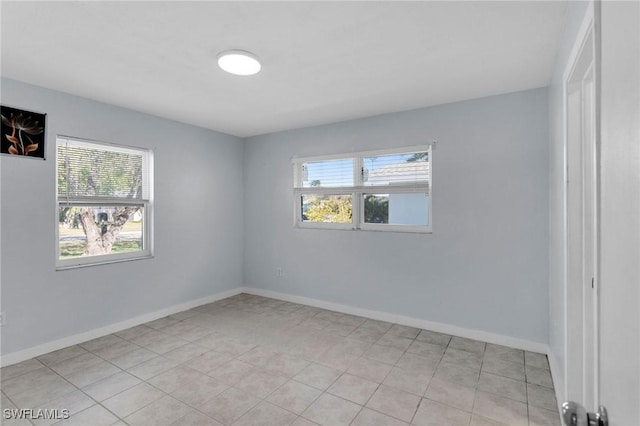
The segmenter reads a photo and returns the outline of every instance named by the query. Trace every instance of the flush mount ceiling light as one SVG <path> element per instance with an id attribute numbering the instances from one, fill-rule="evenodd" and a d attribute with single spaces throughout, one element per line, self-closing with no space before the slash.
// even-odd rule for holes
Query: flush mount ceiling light
<path id="1" fill-rule="evenodd" d="M 261 65 L 257 57 L 253 54 L 249 52 L 240 50 L 229 50 L 220 53 L 217 57 L 220 68 L 229 73 L 241 76 L 248 76 L 256 74 L 261 70 Z"/>

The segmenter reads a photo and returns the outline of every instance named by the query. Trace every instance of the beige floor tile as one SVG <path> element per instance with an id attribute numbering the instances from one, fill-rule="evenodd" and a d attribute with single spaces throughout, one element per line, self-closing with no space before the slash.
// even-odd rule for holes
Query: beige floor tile
<path id="1" fill-rule="evenodd" d="M 470 423 L 471 414 L 472 413 L 455 408 L 427 399 L 422 399 L 419 407 L 412 421 L 412 425 L 419 426 L 466 426 Z"/>
<path id="2" fill-rule="evenodd" d="M 144 325 L 139 325 L 134 327 L 133 327 L 114 333 L 115 335 L 119 337 L 127 340 L 131 340 L 142 335 L 154 330 Z"/>
<path id="3" fill-rule="evenodd" d="M 177 399 L 197 409 L 199 409 L 212 399 L 229 388 L 230 387 L 211 377 L 205 375 L 200 377 L 188 384 L 173 391 L 171 395 Z"/>
<path id="4" fill-rule="evenodd" d="M 166 394 L 146 383 L 141 383 L 112 397 L 105 400 L 102 403 L 105 407 L 117 415 L 121 418 L 125 417 L 161 398 Z"/>
<path id="5" fill-rule="evenodd" d="M 405 353 L 399 360 L 396 364 L 396 366 L 408 371 L 418 374 L 433 375 L 438 365 L 438 361 L 430 358 L 426 358 L 419 355 L 409 353 Z"/>
<path id="6" fill-rule="evenodd" d="M 295 414 L 282 408 L 267 402 L 263 402 L 253 408 L 233 423 L 233 426 L 270 426 L 279 425 L 286 426 L 292 423 L 298 416 Z"/>
<path id="7" fill-rule="evenodd" d="M 128 369 L 157 357 L 159 355 L 147 349 L 141 347 L 133 351 L 114 358 L 110 360 L 111 363 L 122 369 Z"/>
<path id="8" fill-rule="evenodd" d="M 146 326 L 152 328 L 156 330 L 161 330 L 169 326 L 174 325 L 180 322 L 178 319 L 168 317 L 164 317 L 144 324 Z"/>
<path id="9" fill-rule="evenodd" d="M 451 346 L 446 349 L 445 353 L 441 361 L 458 365 L 469 368 L 480 369 L 482 364 L 483 356 L 481 353 L 475 352 L 471 352 L 463 350 L 451 348 Z"/>
<path id="10" fill-rule="evenodd" d="M 273 374 L 281 375 L 290 378 L 297 374 L 310 364 L 310 362 L 299 357 L 283 353 L 277 353 L 268 360 L 265 370 Z"/>
<path id="11" fill-rule="evenodd" d="M 484 354 L 486 342 L 485 342 L 454 336 L 451 340 L 449 344 L 449 348 L 467 351 L 480 354 Z"/>
<path id="12" fill-rule="evenodd" d="M 370 409 L 365 407 L 359 413 L 351 424 L 351 426 L 408 426 L 408 424 L 400 420 L 386 415 Z"/>
<path id="13" fill-rule="evenodd" d="M 348 373 L 367 379 L 376 383 L 382 383 L 392 367 L 392 365 L 361 357 L 354 362 L 347 371 Z"/>
<path id="14" fill-rule="evenodd" d="M 553 410 L 549 410 L 529 405 L 529 426 L 556 426 L 561 425 L 561 420 L 559 415 L 557 411 Z"/>
<path id="15" fill-rule="evenodd" d="M 480 377 L 478 385 L 478 389 L 486 392 L 509 398 L 526 403 L 527 401 L 527 391 L 525 382 L 515 380 L 489 373 L 483 372 Z"/>
<path id="16" fill-rule="evenodd" d="M 180 388 L 188 385 L 197 381 L 200 377 L 204 376 L 204 374 L 188 367 L 184 366 L 177 366 L 148 380 L 148 383 L 165 392 L 170 393 Z"/>
<path id="17" fill-rule="evenodd" d="M 271 374 L 265 371 L 256 370 L 252 372 L 238 382 L 235 386 L 236 387 L 259 398 L 264 399 L 273 392 L 288 381 L 286 377 Z"/>
<path id="18" fill-rule="evenodd" d="M 82 388 L 82 391 L 97 401 L 102 401 L 134 386 L 141 383 L 139 379 L 125 372 L 120 372 Z"/>
<path id="19" fill-rule="evenodd" d="M 466 411 L 471 411 L 473 407 L 476 392 L 475 389 L 452 383 L 437 378 L 433 378 L 430 383 L 428 388 L 424 396 L 428 399 Z"/>
<path id="20" fill-rule="evenodd" d="M 393 367 L 389 374 L 386 377 L 383 383 L 388 386 L 414 394 L 420 396 L 422 396 L 426 390 L 431 379 L 431 374 L 419 373 L 406 370 L 397 367 Z"/>
<path id="21" fill-rule="evenodd" d="M 179 419 L 169 426 L 224 426 L 219 422 L 210 417 L 203 414 L 197 411 L 192 410 L 185 416 Z"/>
<path id="22" fill-rule="evenodd" d="M 419 334 L 421 330 L 417 328 L 402 325 L 398 324 L 394 324 L 389 330 L 388 333 L 394 335 L 403 337 L 411 339 L 415 339 L 418 334 Z"/>
<path id="23" fill-rule="evenodd" d="M 65 360 L 71 358 L 87 353 L 87 350 L 77 345 L 67 347 L 41 356 L 37 358 L 40 362 L 46 365 L 51 365 Z M 5 374 L 3 368 L 3 375 Z"/>
<path id="24" fill-rule="evenodd" d="M 301 414 L 319 397 L 322 392 L 320 390 L 304 384 L 291 380 L 276 390 L 268 397 L 268 401 L 280 407 L 297 414 Z"/>
<path id="25" fill-rule="evenodd" d="M 545 369 L 528 366 L 526 366 L 526 379 L 527 383 L 533 384 L 550 388 L 553 388 L 553 383 L 551 375 L 549 370 Z"/>
<path id="26" fill-rule="evenodd" d="M 264 346 L 257 346 L 238 357 L 239 360 L 248 363 L 257 367 L 266 367 L 269 361 L 272 357 L 276 355 L 276 352 L 271 349 Z"/>
<path id="27" fill-rule="evenodd" d="M 124 418 L 125 422 L 131 426 L 168 426 L 177 421 L 183 418 L 193 410 L 183 403 L 170 396 L 166 395 L 132 414 Z"/>
<path id="28" fill-rule="evenodd" d="M 100 361 L 99 363 L 87 367 L 83 369 L 74 371 L 68 374 L 63 375 L 66 380 L 67 380 L 77 387 L 83 387 L 101 380 L 122 371 L 122 370 L 116 367 L 112 364 L 106 361 Z"/>
<path id="29" fill-rule="evenodd" d="M 102 406 L 98 405 L 95 405 L 72 416 L 67 420 L 58 423 L 59 425 L 70 426 L 106 426 L 115 424 L 119 419 Z"/>
<path id="30" fill-rule="evenodd" d="M 402 349 L 395 348 L 393 347 L 374 344 L 364 352 L 363 356 L 369 359 L 393 365 L 400 359 L 404 352 Z"/>
<path id="31" fill-rule="evenodd" d="M 312 363 L 295 376 L 293 379 L 297 381 L 321 390 L 325 390 L 341 375 L 341 371 L 316 363 Z"/>
<path id="32" fill-rule="evenodd" d="M 360 326 L 348 335 L 351 338 L 363 341 L 370 343 L 374 343 L 380 339 L 385 333 L 385 331 L 368 328 L 364 327 L 365 326 Z"/>
<path id="33" fill-rule="evenodd" d="M 113 334 L 111 334 L 98 338 L 79 344 L 81 346 L 85 349 L 89 351 L 94 351 L 104 347 L 112 345 L 123 340 L 119 337 Z"/>
<path id="34" fill-rule="evenodd" d="M 434 377 L 453 383 L 469 387 L 475 387 L 477 386 L 480 374 L 480 369 L 464 367 L 459 365 L 442 361 L 438 366 L 434 375 Z"/>
<path id="35" fill-rule="evenodd" d="M 66 376 L 78 371 L 82 371 L 91 366 L 104 362 L 104 360 L 94 354 L 88 352 L 53 364 L 52 363 L 49 367 L 61 376 Z"/>
<path id="36" fill-rule="evenodd" d="M 3 408 L 51 408 L 51 404 L 71 409 L 71 417 L 60 425 L 191 425 L 223 426 L 261 425 L 332 426 L 421 425 L 528 426 L 559 424 L 557 404 L 546 355 L 448 335 L 247 294 L 242 294 L 50 353 L 0 370 Z M 52 421 L 34 420 L 34 426 L 51 426 Z M 32 423 L 11 421 L 6 426 Z"/>
<path id="37" fill-rule="evenodd" d="M 527 389 L 528 403 L 530 406 L 534 406 L 542 408 L 549 410 L 557 410 L 557 405 L 555 393 L 552 389 L 549 388 L 531 384 L 527 384 Z"/>
<path id="38" fill-rule="evenodd" d="M 327 426 L 348 426 L 360 411 L 362 407 L 357 404 L 329 394 L 324 393 L 303 413 L 303 417 L 320 425 Z"/>
<path id="39" fill-rule="evenodd" d="M 436 344 L 431 343 L 423 341 L 416 340 L 411 344 L 406 352 L 415 354 L 438 361 L 440 361 L 444 354 L 445 348 Z"/>
<path id="40" fill-rule="evenodd" d="M 445 347 L 447 347 L 451 340 L 452 336 L 427 330 L 421 330 L 416 339 L 416 340 L 434 344 Z"/>
<path id="41" fill-rule="evenodd" d="M 358 404 L 364 405 L 378 388 L 379 384 L 359 377 L 345 373 L 326 391 L 334 395 Z"/>
<path id="42" fill-rule="evenodd" d="M 143 380 L 147 380 L 172 368 L 179 364 L 178 362 L 173 360 L 168 359 L 161 356 L 158 356 L 128 369 L 127 370 L 129 373 Z"/>
<path id="43" fill-rule="evenodd" d="M 231 424 L 259 403 L 260 399 L 244 391 L 234 388 L 230 388 L 215 397 L 199 409 L 205 414 L 215 419 L 226 426 Z"/>
<path id="44" fill-rule="evenodd" d="M 25 374 L 44 367 L 43 363 L 36 359 L 30 359 L 25 361 L 5 367 L 0 368 L 0 376 L 3 382 L 6 380 Z M 48 355 L 56 354 L 54 353 Z"/>
<path id="45" fill-rule="evenodd" d="M 410 422 L 416 411 L 421 399 L 420 397 L 385 385 L 381 385 L 367 403 L 367 407 L 390 416 L 406 422 Z"/>
<path id="46" fill-rule="evenodd" d="M 380 345 L 393 347 L 404 351 L 409 347 L 414 340 L 412 338 L 408 338 L 386 332 L 376 343 Z"/>
<path id="47" fill-rule="evenodd" d="M 225 354 L 213 351 L 209 351 L 184 363 L 184 365 L 194 369 L 203 373 L 208 373 L 233 359 L 233 355 L 229 354 Z"/>
<path id="48" fill-rule="evenodd" d="M 257 371 L 256 367 L 238 360 L 234 359 L 226 363 L 222 364 L 207 374 L 216 379 L 230 386 L 234 385 L 255 371 Z"/>
<path id="49" fill-rule="evenodd" d="M 475 414 L 472 414 L 471 419 L 470 426 L 511 426 L 504 423 Z"/>
<path id="50" fill-rule="evenodd" d="M 209 349 L 199 345 L 193 343 L 189 343 L 169 351 L 163 354 L 164 357 L 178 362 L 183 363 L 198 357 L 209 351 Z"/>
<path id="51" fill-rule="evenodd" d="M 28 407 L 36 410 L 39 409 L 47 410 L 56 409 L 60 410 L 65 409 L 72 416 L 96 404 L 94 400 L 89 397 L 79 390 L 77 390 L 62 397 L 47 401 L 36 407 Z M 48 419 L 40 418 L 31 420 L 35 426 L 47 426 L 55 423 L 59 421 L 58 419 Z"/>
<path id="52" fill-rule="evenodd" d="M 292 424 L 291 422 L 291 426 L 315 426 L 318 424 L 313 422 L 301 416 L 300 416 L 296 418 Z"/>
<path id="53" fill-rule="evenodd" d="M 393 325 L 392 323 L 376 320 L 370 319 L 366 319 L 361 325 L 361 327 L 384 332 L 385 334 Z"/>
<path id="54" fill-rule="evenodd" d="M 39 405 L 47 401 L 56 399 L 75 391 L 77 389 L 67 381 L 54 372 L 47 368 L 40 368 L 27 373 L 7 380 L 2 383 L 2 390 L 12 401 L 18 408 L 31 408 Z"/>
<path id="55" fill-rule="evenodd" d="M 122 340 L 110 345 L 101 348 L 93 351 L 94 354 L 106 360 L 110 360 L 116 358 L 140 348 L 140 346 L 125 340 Z"/>
<path id="56" fill-rule="evenodd" d="M 491 358 L 495 358 L 517 363 L 524 363 L 524 351 L 504 346 L 487 343 L 485 351 L 485 360 L 487 357 Z"/>
<path id="57" fill-rule="evenodd" d="M 485 357 L 485 358 L 482 364 L 482 371 L 510 378 L 516 380 L 525 381 L 525 368 L 523 363 L 516 363 L 499 359 Z"/>
<path id="58" fill-rule="evenodd" d="M 473 413 L 500 422 L 516 426 L 528 424 L 528 413 L 526 404 L 510 399 L 487 393 L 478 390 L 476 400 L 473 409 Z"/>
<path id="59" fill-rule="evenodd" d="M 525 362 L 526 366 L 527 366 L 549 370 L 549 365 L 547 357 L 545 354 L 530 352 L 526 351 L 524 355 L 525 355 Z"/>

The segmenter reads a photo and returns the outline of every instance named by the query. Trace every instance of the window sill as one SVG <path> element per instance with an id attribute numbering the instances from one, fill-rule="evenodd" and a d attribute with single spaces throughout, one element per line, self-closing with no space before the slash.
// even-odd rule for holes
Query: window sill
<path id="1" fill-rule="evenodd" d="M 132 257 L 114 258 L 98 260 L 84 263 L 72 263 L 72 261 L 65 262 L 65 264 L 56 264 L 55 271 L 61 271 L 80 268 L 96 266 L 105 265 L 116 263 L 133 261 L 149 259 L 154 258 L 154 254 L 141 254 L 143 255 Z M 85 258 L 81 258 L 84 260 Z"/>

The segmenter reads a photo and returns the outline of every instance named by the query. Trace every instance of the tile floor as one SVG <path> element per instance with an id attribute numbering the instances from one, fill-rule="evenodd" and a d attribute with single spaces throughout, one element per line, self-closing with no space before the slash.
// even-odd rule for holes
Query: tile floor
<path id="1" fill-rule="evenodd" d="M 560 425 L 547 356 L 486 343 L 247 294 L 242 294 L 9 366 L 1 369 L 2 408 L 68 409 L 71 416 L 58 424 L 87 426 L 100 425 L 268 425 L 361 425 Z M 3 425 L 48 425 L 60 420 L 2 420 Z"/>

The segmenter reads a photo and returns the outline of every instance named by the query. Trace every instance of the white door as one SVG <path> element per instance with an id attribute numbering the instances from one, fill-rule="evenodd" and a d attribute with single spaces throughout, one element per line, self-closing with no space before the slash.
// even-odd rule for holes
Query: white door
<path id="1" fill-rule="evenodd" d="M 600 209 L 601 247 L 600 272 L 601 280 L 599 300 L 600 353 L 599 404 L 603 404 L 609 411 L 609 423 L 614 426 L 629 425 L 640 425 L 640 2 L 601 1 L 601 74 L 600 93 L 601 141 L 600 186 L 601 202 Z"/>
<path id="2" fill-rule="evenodd" d="M 577 401 L 591 408 L 597 400 L 597 289 L 599 281 L 597 267 L 598 252 L 597 231 L 598 222 L 596 203 L 598 198 L 597 183 L 595 62 L 595 38 L 592 14 L 588 14 L 583 26 L 564 78 L 566 130 L 566 147 L 567 269 L 566 326 L 567 346 L 566 391 L 568 400 Z"/>
<path id="3" fill-rule="evenodd" d="M 568 411 L 574 410 L 574 417 L 564 417 L 567 424 L 587 424 L 587 412 L 591 413 L 591 419 L 605 423 L 595 415 L 604 413 L 600 406 L 606 407 L 608 424 L 613 426 L 640 425 L 640 2 L 595 2 L 580 31 L 565 75 L 566 161 L 567 168 L 566 207 L 567 222 L 566 337 L 565 395 L 568 400 L 576 402 Z"/>

